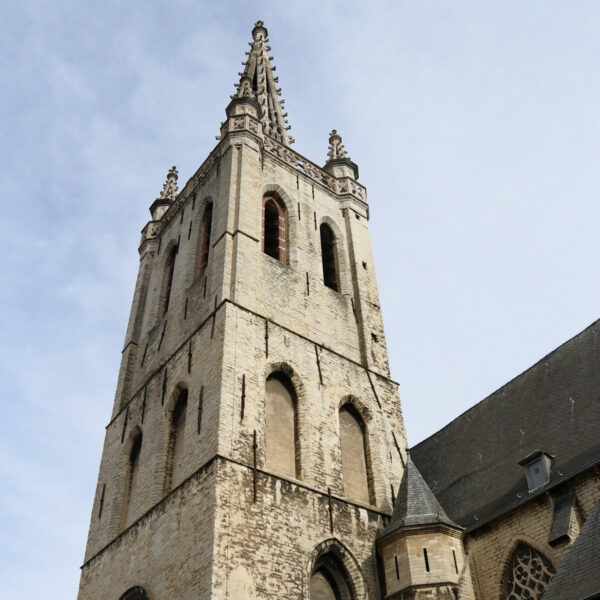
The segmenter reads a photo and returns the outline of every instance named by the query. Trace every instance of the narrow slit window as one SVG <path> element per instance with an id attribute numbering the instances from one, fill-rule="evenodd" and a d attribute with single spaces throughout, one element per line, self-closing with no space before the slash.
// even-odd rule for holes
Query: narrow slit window
<path id="1" fill-rule="evenodd" d="M 172 288 L 173 279 L 176 255 L 177 255 L 177 245 L 171 251 L 167 263 L 165 285 L 164 290 L 163 315 L 167 312 L 169 305 Z"/>
<path id="2" fill-rule="evenodd" d="M 399 574 L 399 567 L 398 560 L 397 556 L 394 556 L 395 564 L 396 577 L 398 581 L 400 579 Z"/>
<path id="3" fill-rule="evenodd" d="M 333 232 L 327 224 L 323 223 L 320 227 L 321 248 L 324 284 L 335 291 L 339 291 L 338 278 L 335 248 L 335 237 Z"/>
<path id="4" fill-rule="evenodd" d="M 426 548 L 423 548 L 423 553 L 425 565 L 425 568 L 427 572 L 430 572 L 430 568 L 427 550 Z"/>
<path id="5" fill-rule="evenodd" d="M 458 575 L 458 569 L 456 553 L 454 549 L 452 551 L 454 564 L 455 570 L 455 571 Z"/>
<path id="6" fill-rule="evenodd" d="M 122 528 L 126 527 L 131 521 L 134 514 L 135 506 L 134 501 L 138 478 L 140 457 L 142 444 L 142 435 L 140 432 L 132 443 L 129 455 L 127 479 L 125 488 L 122 517 Z"/>
<path id="7" fill-rule="evenodd" d="M 206 268 L 209 258 L 210 252 L 211 236 L 213 205 L 211 203 L 207 205 L 202 222 L 202 242 L 200 260 L 200 266 L 199 273 L 202 274 Z"/>

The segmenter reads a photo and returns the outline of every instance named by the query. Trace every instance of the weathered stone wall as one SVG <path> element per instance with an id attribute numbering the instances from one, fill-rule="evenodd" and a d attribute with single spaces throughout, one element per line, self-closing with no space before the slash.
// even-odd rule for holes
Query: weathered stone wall
<path id="1" fill-rule="evenodd" d="M 327 494 L 313 488 L 260 471 L 257 475 L 257 500 L 253 503 L 253 473 L 251 468 L 221 460 L 217 475 L 219 479 L 217 504 L 219 508 L 215 528 L 215 583 L 213 599 L 235 598 L 240 600 L 294 598 L 308 598 L 308 589 L 315 551 L 318 546 L 333 538 L 345 547 L 347 560 L 345 565 L 361 599 L 377 597 L 373 550 L 376 531 L 382 524 L 380 515 L 376 512 L 344 501 L 334 496 L 331 503 L 332 507 L 333 533 L 330 528 L 329 500 Z M 365 587 L 369 596 L 361 593 Z"/>
<path id="2" fill-rule="evenodd" d="M 318 545 L 341 544 L 362 599 L 375 594 L 373 543 L 384 514 L 391 512 L 392 489 L 400 483 L 406 441 L 396 384 L 391 382 L 367 225 L 367 206 L 350 197 L 340 197 L 262 149 L 260 137 L 243 132 L 228 135 L 218 148 L 219 159 L 164 215 L 155 235 L 145 237 L 112 417 L 107 428 L 79 598 L 117 598 L 131 585 L 148 585 L 154 598 L 193 597 L 241 597 L 248 585 L 254 591 L 245 597 L 278 598 L 307 593 L 311 566 L 316 558 Z M 265 465 L 265 381 L 277 369 L 289 374 L 297 395 L 298 479 L 267 472 Z M 339 433 L 339 408 L 350 401 L 364 422 L 371 505 L 345 499 Z M 287 207 L 289 264 L 282 264 L 262 252 L 262 198 L 266 192 L 277 193 Z M 189 390 L 183 444 L 184 460 L 178 488 L 167 495 L 165 481 L 171 414 L 179 387 Z M 335 231 L 340 292 L 332 290 L 323 284 L 319 225 L 324 221 Z M 206 271 L 199 273 L 202 217 L 208 202 L 214 202 L 210 254 Z M 137 482 L 125 514 L 128 462 L 134 438 L 143 434 Z M 163 315 L 167 261 L 172 248 L 178 248 L 168 309 Z M 253 501 L 254 459 L 257 467 L 257 502 Z M 177 577 L 185 567 L 203 580 L 186 575 Z M 330 532 L 330 501 L 335 532 Z M 168 578 L 157 574 L 168 569 Z"/>
<path id="3" fill-rule="evenodd" d="M 409 587 L 415 586 L 419 587 L 431 585 L 448 584 L 457 585 L 462 572 L 466 568 L 460 532 L 437 526 L 424 526 L 421 528 L 402 532 L 391 536 L 381 544 L 381 554 L 387 587 L 387 595 L 392 597 L 396 593 Z M 424 548 L 427 552 L 427 564 L 425 560 Z M 398 572 L 396 572 L 396 558 L 398 562 Z M 456 568 L 454 561 L 456 555 Z"/>
<path id="4" fill-rule="evenodd" d="M 140 586 L 146 589 L 153 600 L 170 599 L 208 600 L 213 597 L 211 591 L 213 584 L 213 558 L 215 513 L 216 467 L 214 461 L 177 488 L 154 508 L 83 566 L 78 597 L 82 600 L 118 600 L 125 591 L 134 586 Z"/>

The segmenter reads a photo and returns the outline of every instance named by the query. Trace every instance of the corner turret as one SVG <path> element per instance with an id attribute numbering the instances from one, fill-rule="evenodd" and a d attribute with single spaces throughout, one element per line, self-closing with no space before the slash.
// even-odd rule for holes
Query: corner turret
<path id="1" fill-rule="evenodd" d="M 347 155 L 346 149 L 342 143 L 342 138 L 335 129 L 330 133 L 329 142 L 328 159 L 323 169 L 336 178 L 348 177 L 354 180 L 358 180 L 358 167 Z"/>
<path id="2" fill-rule="evenodd" d="M 430 598 L 453 600 L 457 597 L 460 577 L 466 563 L 462 542 L 462 528 L 449 518 L 407 453 L 407 463 L 399 489 L 391 520 L 377 540 L 378 553 L 383 562 L 387 600 L 412 600 Z"/>

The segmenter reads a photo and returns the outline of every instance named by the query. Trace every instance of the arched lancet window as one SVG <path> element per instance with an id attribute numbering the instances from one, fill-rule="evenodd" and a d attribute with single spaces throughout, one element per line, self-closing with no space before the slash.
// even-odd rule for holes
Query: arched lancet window
<path id="1" fill-rule="evenodd" d="M 178 397 L 172 412 L 168 447 L 165 491 L 169 492 L 180 483 L 184 470 L 183 455 L 188 393 L 187 389 L 182 389 L 178 391 Z"/>
<path id="2" fill-rule="evenodd" d="M 276 197 L 272 195 L 266 195 L 263 199 L 263 243 L 262 245 L 264 253 L 278 260 L 283 263 L 287 263 L 287 237 L 286 214 L 285 208 L 282 202 Z"/>
<path id="3" fill-rule="evenodd" d="M 371 501 L 369 490 L 367 454 L 366 449 L 365 429 L 363 421 L 351 404 L 345 404 L 339 412 L 340 430 L 340 442 L 341 446 L 344 490 L 346 497 L 368 503 Z"/>
<path id="4" fill-rule="evenodd" d="M 332 552 L 328 552 L 318 559 L 313 570 L 310 581 L 310 600 L 352 600 L 354 597 L 345 569 L 338 557 Z"/>
<path id="5" fill-rule="evenodd" d="M 131 588 L 121 596 L 120 600 L 149 600 L 149 594 L 141 587 L 137 586 L 132 588 Z"/>
<path id="6" fill-rule="evenodd" d="M 267 467 L 294 477 L 298 477 L 297 458 L 296 411 L 296 396 L 291 381 L 282 373 L 274 373 L 266 380 L 266 463 Z"/>
<path id="7" fill-rule="evenodd" d="M 131 521 L 135 507 L 133 501 L 138 479 L 140 458 L 142 443 L 142 434 L 139 432 L 133 441 L 128 459 L 128 466 L 126 483 L 125 485 L 122 527 L 127 526 Z"/>
<path id="8" fill-rule="evenodd" d="M 552 564 L 544 555 L 524 543 L 518 545 L 513 556 L 508 577 L 507 600 L 539 600 L 556 572 Z"/>
<path id="9" fill-rule="evenodd" d="M 203 273 L 208 263 L 210 251 L 213 205 L 212 203 L 209 203 L 205 210 L 202 222 L 202 231 L 201 233 L 202 237 L 200 255 L 200 263 L 199 274 Z"/>
<path id="10" fill-rule="evenodd" d="M 320 227 L 321 248 L 323 272 L 324 284 L 335 291 L 339 291 L 338 273 L 335 246 L 335 236 L 330 226 L 323 222 Z"/>
<path id="11" fill-rule="evenodd" d="M 167 261 L 165 277 L 165 281 L 163 299 L 163 315 L 168 311 L 169 304 L 171 293 L 175 263 L 176 258 L 178 249 L 175 245 L 171 250 Z"/>

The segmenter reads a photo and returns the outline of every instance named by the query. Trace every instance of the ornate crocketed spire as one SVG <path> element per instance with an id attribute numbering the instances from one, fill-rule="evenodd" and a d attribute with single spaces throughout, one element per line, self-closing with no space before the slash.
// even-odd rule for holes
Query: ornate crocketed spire
<path id="1" fill-rule="evenodd" d="M 253 40 L 250 44 L 251 50 L 247 52 L 248 58 L 244 63 L 244 71 L 240 75 L 240 80 L 237 86 L 237 91 L 233 98 L 249 98 L 258 102 L 260 109 L 260 118 L 264 125 L 264 130 L 267 135 L 288 146 L 294 141 L 288 134 L 287 113 L 284 113 L 282 107 L 285 101 L 279 98 L 282 89 L 275 87 L 279 79 L 273 75 L 276 67 L 271 65 L 272 58 L 268 53 L 271 49 L 268 43 L 268 32 L 263 22 L 258 20 L 252 31 Z"/>
<path id="2" fill-rule="evenodd" d="M 330 133 L 329 141 L 328 160 L 334 160 L 342 158 L 348 158 L 344 145 L 342 143 L 342 139 L 335 129 Z"/>
<path id="3" fill-rule="evenodd" d="M 168 172 L 165 183 L 159 197 L 161 199 L 172 201 L 176 199 L 178 188 L 178 172 L 176 166 L 173 166 Z"/>

